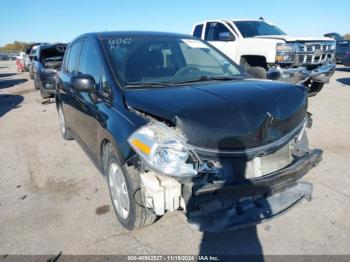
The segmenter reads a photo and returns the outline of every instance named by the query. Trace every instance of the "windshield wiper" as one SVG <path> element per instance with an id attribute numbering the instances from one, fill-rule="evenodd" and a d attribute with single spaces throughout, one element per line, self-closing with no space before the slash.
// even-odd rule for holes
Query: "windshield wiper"
<path id="1" fill-rule="evenodd" d="M 186 80 L 182 81 L 170 82 L 173 84 L 181 84 L 190 83 L 206 81 L 230 81 L 234 80 L 241 79 L 244 77 L 242 76 L 201 76 L 201 77 L 194 79 Z"/>
<path id="2" fill-rule="evenodd" d="M 126 88 L 147 88 L 158 87 L 160 88 L 172 86 L 167 83 L 163 82 L 142 82 L 140 83 L 128 83 L 123 87 Z"/>
<path id="3" fill-rule="evenodd" d="M 126 88 L 157 88 L 170 87 L 178 84 L 182 84 L 198 82 L 207 81 L 230 81 L 234 80 L 241 79 L 244 77 L 242 76 L 201 76 L 201 77 L 194 79 L 187 80 L 181 81 L 161 82 L 144 82 L 128 83 L 123 87 Z"/>

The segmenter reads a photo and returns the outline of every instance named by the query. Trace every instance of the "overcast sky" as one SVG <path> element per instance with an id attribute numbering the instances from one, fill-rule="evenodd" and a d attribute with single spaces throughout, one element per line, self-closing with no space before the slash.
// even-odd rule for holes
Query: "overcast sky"
<path id="1" fill-rule="evenodd" d="M 95 31 L 138 30 L 166 31 L 171 32 L 190 33 L 193 23 L 207 19 L 224 18 L 256 18 L 263 16 L 266 20 L 274 23 L 290 35 L 309 35 L 319 36 L 329 32 L 350 33 L 350 0 L 294 0 L 290 1 L 274 0 L 210 0 L 174 0 L 170 1 L 162 0 L 117 0 L 113 1 L 101 0 L 92 1 L 88 0 L 14 0 L 0 3 L 0 46 L 13 41 L 23 41 L 68 42 L 80 34 Z"/>

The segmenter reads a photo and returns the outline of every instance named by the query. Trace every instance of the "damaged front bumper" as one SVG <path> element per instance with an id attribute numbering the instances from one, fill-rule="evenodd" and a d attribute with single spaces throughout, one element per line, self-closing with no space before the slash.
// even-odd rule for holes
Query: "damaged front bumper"
<path id="1" fill-rule="evenodd" d="M 298 203 L 304 198 L 310 200 L 312 191 L 312 185 L 308 183 L 297 181 L 322 160 L 322 150 L 315 149 L 296 160 L 287 167 L 264 176 L 247 179 L 237 182 L 227 183 L 221 180 L 207 181 L 190 180 L 179 180 L 152 172 L 148 172 L 140 174 L 145 206 L 153 211 L 156 215 L 160 216 L 164 215 L 166 211 L 173 211 L 179 209 L 183 209 L 186 213 L 189 223 L 195 225 L 199 230 L 211 232 L 218 232 L 259 223 L 263 220 L 274 217 L 284 212 Z"/>
<path id="2" fill-rule="evenodd" d="M 297 204 L 304 198 L 310 200 L 312 192 L 312 185 L 309 183 L 297 181 L 322 160 L 322 150 L 315 149 L 289 166 L 283 169 L 262 177 L 248 180 L 241 183 L 234 184 L 218 183 L 207 184 L 203 186 L 187 186 L 188 192 L 184 196 L 187 203 L 187 208 L 188 221 L 202 231 L 217 232 L 259 223 L 263 220 L 269 219 L 278 215 L 286 211 Z M 184 189 L 186 193 L 186 184 Z"/>
<path id="3" fill-rule="evenodd" d="M 325 64 L 319 67 L 310 70 L 305 67 L 289 68 L 274 67 L 269 69 L 267 73 L 267 79 L 281 81 L 290 83 L 295 84 L 302 84 L 308 81 L 316 82 L 321 83 L 328 83 L 331 77 L 335 71 L 336 64 L 331 63 L 329 64 Z"/>

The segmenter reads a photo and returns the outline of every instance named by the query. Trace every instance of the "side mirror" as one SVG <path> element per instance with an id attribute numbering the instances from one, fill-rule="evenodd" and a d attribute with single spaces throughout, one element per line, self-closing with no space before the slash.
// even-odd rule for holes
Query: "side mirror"
<path id="1" fill-rule="evenodd" d="M 235 39 L 235 37 L 229 32 L 221 32 L 220 34 L 219 32 L 218 39 L 220 41 L 234 41 Z"/>
<path id="2" fill-rule="evenodd" d="M 30 60 L 35 61 L 37 61 L 37 57 L 35 55 L 31 55 L 30 57 L 29 55 Z"/>
<path id="3" fill-rule="evenodd" d="M 95 87 L 95 82 L 94 78 L 90 75 L 85 74 L 81 74 L 72 77 L 70 82 L 72 87 L 75 91 L 81 92 L 94 93 L 96 92 Z"/>

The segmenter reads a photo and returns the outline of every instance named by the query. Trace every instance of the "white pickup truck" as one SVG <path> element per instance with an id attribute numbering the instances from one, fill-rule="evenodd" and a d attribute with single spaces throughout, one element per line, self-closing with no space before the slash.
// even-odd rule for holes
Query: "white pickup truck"
<path id="1" fill-rule="evenodd" d="M 309 90 L 309 96 L 317 94 L 328 81 L 335 71 L 335 49 L 336 43 L 333 39 L 324 37 L 297 37 L 286 35 L 283 31 L 273 24 L 260 20 L 211 20 L 193 25 L 192 35 L 208 42 L 225 54 L 235 62 L 245 68 L 247 72 L 257 77 L 289 82 L 299 84 L 304 84 Z"/>

